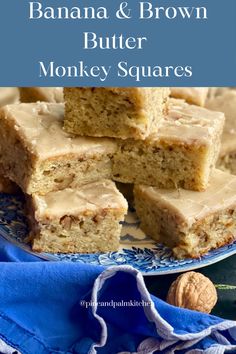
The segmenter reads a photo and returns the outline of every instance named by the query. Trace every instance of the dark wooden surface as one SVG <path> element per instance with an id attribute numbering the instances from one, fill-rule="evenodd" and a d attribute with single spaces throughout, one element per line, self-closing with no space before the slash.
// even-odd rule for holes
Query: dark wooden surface
<path id="1" fill-rule="evenodd" d="M 227 259 L 215 264 L 195 271 L 200 272 L 211 279 L 214 284 L 221 284 L 231 286 L 236 286 L 236 255 Z M 236 289 L 217 289 L 218 297 L 218 301 L 212 313 L 213 314 L 227 319 L 236 320 Z M 169 288 L 172 282 L 176 279 L 179 274 L 172 274 L 174 275 L 150 276 L 145 277 L 145 281 L 148 289 L 152 294 L 157 296 L 162 299 L 165 300 Z"/>

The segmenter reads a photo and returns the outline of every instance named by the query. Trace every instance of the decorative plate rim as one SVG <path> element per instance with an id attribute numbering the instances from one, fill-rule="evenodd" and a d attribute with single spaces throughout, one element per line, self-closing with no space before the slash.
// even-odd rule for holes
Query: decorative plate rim
<path id="1" fill-rule="evenodd" d="M 0 212 L 0 235 L 10 243 L 30 254 L 47 261 L 70 261 L 98 265 L 106 267 L 114 265 L 130 265 L 139 270 L 145 276 L 151 276 L 173 274 L 202 268 L 216 263 L 236 254 L 236 242 L 224 246 L 218 249 L 210 251 L 209 253 L 197 259 L 192 259 L 178 260 L 173 257 L 171 250 L 163 245 L 153 242 L 146 241 L 147 236 L 143 234 L 143 239 L 136 238 L 140 231 L 137 220 L 131 218 L 131 220 L 124 222 L 124 240 L 132 239 L 137 240 L 128 242 L 122 245 L 122 249 L 116 252 L 88 254 L 75 254 L 69 255 L 65 254 L 59 255 L 58 254 L 40 253 L 33 252 L 29 245 L 23 241 L 27 229 L 23 212 L 21 200 L 15 196 L 11 196 L 0 193 L 0 198 L 5 198 L 5 209 L 3 200 L 3 208 Z"/>

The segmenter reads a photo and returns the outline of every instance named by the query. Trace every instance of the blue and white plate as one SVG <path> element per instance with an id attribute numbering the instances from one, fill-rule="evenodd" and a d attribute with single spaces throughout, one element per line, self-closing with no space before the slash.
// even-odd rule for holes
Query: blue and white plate
<path id="1" fill-rule="evenodd" d="M 26 251 L 43 259 L 54 261 L 66 261 L 86 263 L 105 266 L 122 265 L 131 265 L 146 275 L 155 275 L 175 273 L 192 270 L 210 265 L 226 258 L 236 253 L 236 242 L 216 250 L 210 252 L 206 255 L 198 259 L 194 259 L 176 260 L 173 256 L 171 250 L 161 244 L 157 244 L 142 232 L 139 227 L 139 222 L 134 211 L 130 211 L 123 225 L 120 250 L 116 252 L 97 254 L 60 254 L 38 253 L 32 252 L 30 245 L 24 242 L 28 232 L 25 215 L 23 209 L 23 202 L 20 196 L 11 196 L 0 193 L 0 235 L 12 243 L 18 246 Z"/>

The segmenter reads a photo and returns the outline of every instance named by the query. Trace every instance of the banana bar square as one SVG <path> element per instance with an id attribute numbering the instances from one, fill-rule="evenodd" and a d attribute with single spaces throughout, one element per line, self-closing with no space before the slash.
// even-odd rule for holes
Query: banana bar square
<path id="1" fill-rule="evenodd" d="M 181 100 L 170 99 L 169 114 L 163 122 L 157 133 L 150 135 L 145 141 L 136 141 L 131 139 L 119 141 L 119 148 L 114 158 L 113 173 L 113 178 L 118 182 L 150 185 L 160 188 L 176 188 L 181 187 L 186 189 L 202 191 L 207 188 L 211 172 L 216 163 L 219 154 L 221 138 L 224 122 L 224 114 L 208 110 L 194 105 L 190 105 Z"/>
<path id="2" fill-rule="evenodd" d="M 187 258 L 185 257 L 197 258 L 211 250 L 233 242 L 236 238 L 236 177 L 219 170 L 215 170 L 212 176 L 210 185 L 206 191 L 202 192 L 189 191 L 181 189 L 175 190 L 159 189 L 142 185 L 136 186 L 134 191 L 136 211 L 141 221 L 141 227 L 144 231 L 155 240 L 164 244 L 172 248 L 174 253 L 177 258 Z"/>
<path id="3" fill-rule="evenodd" d="M 104 139 L 81 137 L 75 137 L 66 133 L 63 129 L 64 109 L 64 104 L 42 103 L 25 103 L 27 104 L 11 105 L 3 107 L 0 111 L 0 160 L 4 170 L 4 174 L 21 187 L 24 193 L 30 194 L 35 193 L 45 194 L 49 192 L 70 187 L 74 188 L 80 185 L 106 178 L 110 179 L 112 175 L 112 159 L 113 155 L 116 150 L 116 143 L 110 139 L 104 138 Z"/>
<path id="4" fill-rule="evenodd" d="M 65 111 L 65 120 L 64 127 L 67 132 L 80 135 L 100 137 L 104 136 L 125 139 L 129 138 L 140 139 L 144 139 L 151 133 L 157 131 L 160 123 L 167 109 L 167 101 L 169 94 L 169 88 L 113 88 L 77 87 L 75 88 L 64 88 L 64 93 L 66 106 Z"/>
<path id="5" fill-rule="evenodd" d="M 68 188 L 61 191 L 51 192 L 43 196 L 36 194 L 32 195 L 28 202 L 28 214 L 31 231 L 30 237 L 32 241 L 33 250 L 39 252 L 64 253 L 86 253 L 116 251 L 119 247 L 121 228 L 121 224 L 127 211 L 128 207 L 126 200 L 117 189 L 114 182 L 108 180 L 104 180 L 82 186 L 76 189 Z"/>

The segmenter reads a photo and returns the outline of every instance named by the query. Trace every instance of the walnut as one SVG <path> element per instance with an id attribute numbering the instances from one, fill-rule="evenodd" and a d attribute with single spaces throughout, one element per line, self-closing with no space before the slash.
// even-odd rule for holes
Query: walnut
<path id="1" fill-rule="evenodd" d="M 72 220 L 70 216 L 65 216 L 60 219 L 60 223 L 64 228 L 65 230 L 69 231 L 71 228 Z"/>
<path id="2" fill-rule="evenodd" d="M 217 301 L 217 293 L 214 284 L 206 277 L 200 273 L 193 272 L 189 272 L 179 276 L 172 284 L 169 290 L 167 297 L 167 302 L 170 304 L 175 306 L 189 309 L 207 313 L 210 313 Z"/>

